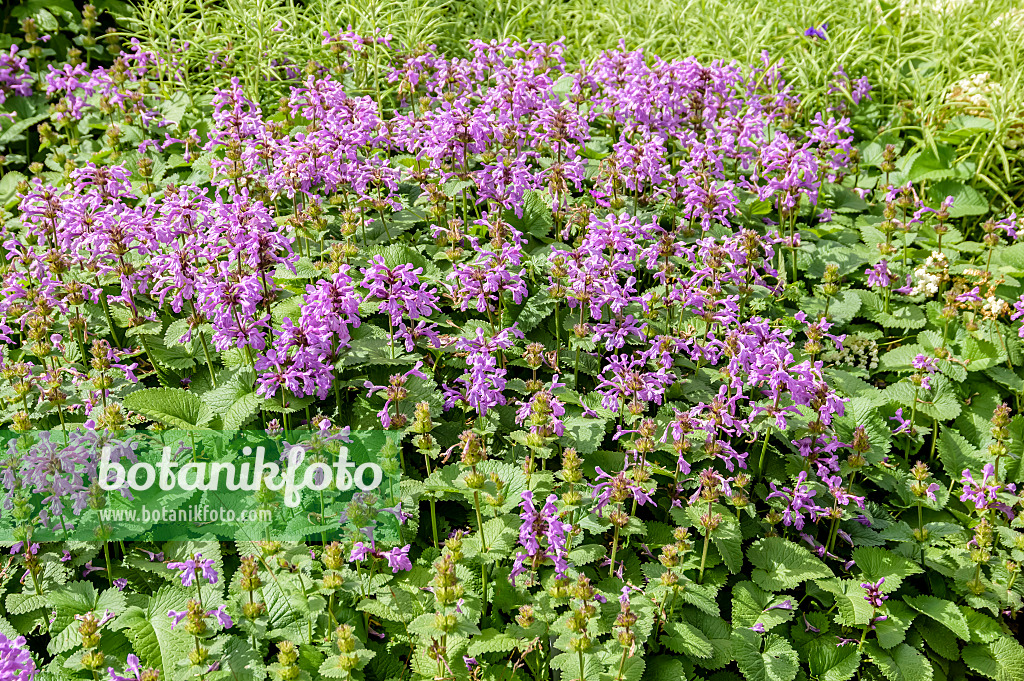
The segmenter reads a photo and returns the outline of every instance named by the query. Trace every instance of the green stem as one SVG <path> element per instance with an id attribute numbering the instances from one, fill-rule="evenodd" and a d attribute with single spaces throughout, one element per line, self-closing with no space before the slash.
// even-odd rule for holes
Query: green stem
<path id="1" fill-rule="evenodd" d="M 610 557 L 609 578 L 614 575 L 615 566 L 619 535 L 620 528 L 617 524 L 614 529 L 613 540 Z"/>

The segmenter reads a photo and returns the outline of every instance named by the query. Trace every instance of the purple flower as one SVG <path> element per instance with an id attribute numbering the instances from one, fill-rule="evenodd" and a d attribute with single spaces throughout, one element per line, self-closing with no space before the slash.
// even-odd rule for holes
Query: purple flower
<path id="1" fill-rule="evenodd" d="M 463 661 L 467 669 L 471 671 L 479 665 L 479 664 L 475 657 L 463 656 Z"/>
<path id="2" fill-rule="evenodd" d="M 867 269 L 865 273 L 868 277 L 868 287 L 879 287 L 887 288 L 892 283 L 894 276 L 889 270 L 887 261 L 883 259 L 879 261 L 876 265 Z"/>
<path id="3" fill-rule="evenodd" d="M 550 559 L 554 563 L 557 576 L 564 576 L 569 567 L 567 541 L 572 525 L 561 520 L 556 504 L 557 496 L 553 494 L 549 495 L 539 512 L 534 505 L 532 491 L 528 490 L 521 493 L 522 511 L 519 517 L 523 520 L 519 534 L 519 543 L 526 551 L 516 553 L 510 575 L 512 579 L 527 571 L 526 563 L 528 559 L 532 568 L 545 559 Z"/>
<path id="4" fill-rule="evenodd" d="M 371 546 L 360 541 L 355 543 L 349 557 L 349 562 L 361 562 L 371 555 L 372 551 Z"/>
<path id="5" fill-rule="evenodd" d="M 170 568 L 181 571 L 181 581 L 183 586 L 192 586 L 195 582 L 196 577 L 201 573 L 202 577 L 211 584 L 216 584 L 219 577 L 218 573 L 213 569 L 215 561 L 212 559 L 202 559 L 202 553 L 193 555 L 184 561 L 176 562 L 171 562 L 166 565 Z"/>
<path id="6" fill-rule="evenodd" d="M 912 361 L 913 368 L 930 374 L 937 372 L 937 361 L 935 358 L 931 358 L 923 354 L 917 354 Z"/>
<path id="7" fill-rule="evenodd" d="M 770 482 L 769 486 L 772 491 L 765 499 L 781 498 L 787 501 L 787 506 L 783 512 L 783 525 L 792 526 L 798 530 L 803 529 L 805 523 L 804 514 L 805 512 L 813 522 L 827 510 L 814 503 L 813 498 L 817 492 L 809 487 L 807 480 L 807 471 L 801 471 L 798 476 L 793 488 L 783 487 L 781 491 L 776 487 L 775 483 Z"/>
<path id="8" fill-rule="evenodd" d="M 990 463 L 983 467 L 981 481 L 976 481 L 968 469 L 963 469 L 961 482 L 963 489 L 960 500 L 964 502 L 972 502 L 977 510 L 996 509 L 1004 513 L 1008 519 L 1013 520 L 1014 514 L 1011 507 L 998 499 L 999 492 L 1005 489 L 1011 492 L 1016 492 L 1016 484 L 1000 484 L 996 478 L 994 465 Z"/>
<path id="9" fill-rule="evenodd" d="M 804 35 L 813 39 L 819 39 L 823 41 L 828 40 L 827 32 L 828 24 L 824 23 L 819 27 L 811 26 L 804 31 Z"/>
<path id="10" fill-rule="evenodd" d="M 89 576 L 93 572 L 100 571 L 104 571 L 107 569 L 104 567 L 94 567 L 91 560 L 85 564 L 83 572 L 83 578 Z"/>
<path id="11" fill-rule="evenodd" d="M 876 609 L 882 607 L 884 601 L 888 599 L 888 596 L 881 593 L 881 588 L 885 581 L 884 577 L 873 583 L 869 582 L 861 583 L 861 587 L 865 589 L 867 593 L 864 598 Z"/>
<path id="12" fill-rule="evenodd" d="M 402 505 L 401 501 L 395 506 L 381 509 L 382 511 L 390 513 L 394 515 L 399 524 L 402 525 L 412 516 L 410 514 L 403 512 L 401 507 Z"/>
<path id="13" fill-rule="evenodd" d="M 178 611 L 169 610 L 167 614 L 170 619 L 172 620 L 171 625 L 172 630 L 183 620 L 188 616 L 188 610 Z"/>
<path id="14" fill-rule="evenodd" d="M 12 641 L 0 631 L 0 679 L 7 681 L 30 681 L 35 678 L 38 670 L 26 646 L 26 640 L 25 636 L 19 636 Z"/>
<path id="15" fill-rule="evenodd" d="M 889 417 L 889 420 L 893 420 L 897 421 L 898 425 L 897 429 L 893 431 L 893 434 L 911 433 L 913 426 L 911 422 L 903 417 L 903 412 L 902 408 L 898 408 L 894 417 Z"/>
<path id="16" fill-rule="evenodd" d="M 213 616 L 222 627 L 226 628 L 230 628 L 233 626 L 233 622 L 229 615 L 225 611 L 225 605 L 220 605 L 215 609 L 206 612 L 207 616 Z"/>
<path id="17" fill-rule="evenodd" d="M 412 569 L 412 564 L 409 555 L 411 544 L 404 547 L 396 548 L 386 551 L 382 555 L 387 559 L 388 565 L 392 569 L 393 574 L 399 572 L 400 570 L 407 571 Z"/>
<path id="18" fill-rule="evenodd" d="M 121 676 L 115 673 L 114 668 L 108 668 L 108 673 L 110 677 L 110 681 L 139 681 L 142 673 L 141 663 L 138 657 L 134 654 L 129 653 L 127 656 L 125 669 L 124 671 L 127 676 Z"/>

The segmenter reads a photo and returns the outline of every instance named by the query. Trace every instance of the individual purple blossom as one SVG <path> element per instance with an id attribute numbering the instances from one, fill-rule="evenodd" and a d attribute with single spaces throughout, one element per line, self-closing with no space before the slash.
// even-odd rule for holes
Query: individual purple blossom
<path id="1" fill-rule="evenodd" d="M 206 612 L 207 616 L 213 616 L 222 627 L 226 628 L 230 628 L 233 626 L 233 622 L 231 618 L 225 610 L 226 606 L 222 604 L 216 608 Z"/>
<path id="2" fill-rule="evenodd" d="M 217 572 L 214 568 L 215 559 L 203 559 L 201 552 L 190 557 L 184 561 L 174 562 L 167 563 L 168 568 L 179 570 L 181 579 L 182 585 L 187 587 L 192 586 L 195 582 L 197 575 L 201 574 L 202 578 L 212 584 L 216 584 L 218 580 L 219 576 Z"/>
<path id="3" fill-rule="evenodd" d="M 828 23 L 823 23 L 820 27 L 812 26 L 808 28 L 804 31 L 804 35 L 813 39 L 819 39 L 826 42 L 828 39 L 827 33 Z"/>
<path id="4" fill-rule="evenodd" d="M 181 623 L 188 615 L 188 611 L 186 610 L 179 611 L 169 610 L 167 615 L 171 620 L 171 629 L 173 630 L 175 626 Z"/>
<path id="5" fill-rule="evenodd" d="M 363 542 L 360 541 L 355 543 L 349 557 L 349 562 L 361 562 L 373 553 L 371 546 Z"/>
<path id="6" fill-rule="evenodd" d="M 400 525 L 404 525 L 407 520 L 412 517 L 411 514 L 402 511 L 402 502 L 401 501 L 393 507 L 382 508 L 381 511 L 391 513 L 396 519 Z"/>
<path id="7" fill-rule="evenodd" d="M 936 358 L 931 358 L 923 354 L 918 354 L 913 358 L 912 363 L 913 368 L 929 374 L 934 373 L 938 370 Z"/>
<path id="8" fill-rule="evenodd" d="M 993 508 L 1003 512 L 1009 520 L 1013 520 L 1014 514 L 1011 507 L 998 499 L 998 494 L 1002 491 L 1016 492 L 1016 484 L 1000 484 L 996 477 L 994 465 L 989 463 L 983 467 L 980 481 L 975 481 L 969 469 L 963 469 L 961 482 L 963 490 L 959 500 L 973 503 L 976 510 L 982 510 Z"/>
<path id="9" fill-rule="evenodd" d="M 94 567 L 91 560 L 85 564 L 83 571 L 83 578 L 87 577 L 93 572 L 100 571 L 104 571 L 107 569 L 104 567 Z"/>
<path id="10" fill-rule="evenodd" d="M 864 598 L 874 608 L 881 608 L 885 600 L 889 597 L 881 593 L 881 588 L 885 581 L 884 576 L 876 582 L 865 582 L 860 585 L 867 592 Z"/>
<path id="11" fill-rule="evenodd" d="M 142 672 L 141 661 L 135 654 L 129 653 L 127 656 L 124 672 L 127 676 L 121 676 L 116 673 L 112 667 L 108 667 L 108 674 L 111 681 L 140 681 Z"/>
<path id="12" fill-rule="evenodd" d="M 407 545 L 403 547 L 397 547 L 387 551 L 383 552 L 382 556 L 388 561 L 388 566 L 392 568 L 392 572 L 397 574 L 400 570 L 407 571 L 412 569 L 412 565 L 409 554 L 412 545 Z"/>
<path id="13" fill-rule="evenodd" d="M 377 415 L 384 429 L 389 429 L 394 421 L 391 409 L 392 405 L 403 400 L 408 396 L 409 392 L 406 386 L 410 378 L 414 377 L 427 381 L 427 376 L 420 369 L 423 365 L 423 361 L 418 361 L 411 369 L 403 374 L 391 375 L 388 386 L 378 386 L 369 381 L 364 381 L 364 387 L 368 390 L 367 397 L 371 397 L 377 392 L 384 392 L 386 399 L 382 408 Z"/>
<path id="14" fill-rule="evenodd" d="M 827 510 L 814 503 L 813 498 L 818 493 L 807 484 L 807 471 L 800 471 L 793 487 L 783 487 L 780 491 L 772 481 L 769 485 L 771 492 L 765 499 L 781 498 L 786 501 L 787 505 L 782 514 L 784 526 L 793 526 L 797 531 L 803 529 L 805 522 L 805 513 L 813 522 Z"/>
<path id="15" fill-rule="evenodd" d="M 889 418 L 889 420 L 896 420 L 899 426 L 893 431 L 893 434 L 912 433 L 913 425 L 910 420 L 904 419 L 902 407 L 896 410 L 895 416 Z"/>
<path id="16" fill-rule="evenodd" d="M 892 283 L 894 276 L 888 268 L 888 262 L 883 259 L 865 271 L 868 278 L 867 283 L 869 287 L 880 287 L 887 288 Z"/>

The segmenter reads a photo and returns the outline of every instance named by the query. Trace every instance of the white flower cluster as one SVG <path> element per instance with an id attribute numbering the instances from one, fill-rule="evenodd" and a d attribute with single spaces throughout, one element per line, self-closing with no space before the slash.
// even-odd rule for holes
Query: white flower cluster
<path id="1" fill-rule="evenodd" d="M 985 113 L 983 110 L 991 109 L 992 97 L 1002 95 L 1004 91 L 1002 84 L 992 81 L 990 72 L 983 72 L 962 79 L 952 84 L 945 95 L 945 101 L 950 104 L 955 103 L 970 104 L 973 108 L 969 112 L 976 115 Z"/>
<path id="2" fill-rule="evenodd" d="M 860 333 L 856 333 L 847 336 L 843 343 L 842 351 L 832 350 L 822 355 L 822 360 L 827 363 L 838 365 L 848 365 L 869 370 L 877 369 L 878 363 L 878 352 L 877 343 L 872 339 Z"/>
<path id="3" fill-rule="evenodd" d="M 914 280 L 914 286 L 909 295 L 914 296 L 924 294 L 931 296 L 937 294 L 941 283 L 946 277 L 948 266 L 948 261 L 945 255 L 938 251 L 933 251 L 921 266 L 914 270 L 913 276 Z"/>
<path id="4" fill-rule="evenodd" d="M 986 298 L 982 309 L 982 313 L 986 318 L 995 319 L 1002 315 L 1009 314 L 1011 311 L 1010 305 L 1004 300 L 993 295 Z"/>

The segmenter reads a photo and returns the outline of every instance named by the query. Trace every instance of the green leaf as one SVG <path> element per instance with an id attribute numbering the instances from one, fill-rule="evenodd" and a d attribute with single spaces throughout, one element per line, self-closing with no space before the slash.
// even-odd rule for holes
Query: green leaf
<path id="1" fill-rule="evenodd" d="M 676 621 L 665 624 L 664 633 L 661 639 L 667 648 L 677 653 L 697 658 L 711 658 L 714 652 L 714 648 L 704 633 L 688 622 Z"/>
<path id="2" fill-rule="evenodd" d="M 166 614 L 171 610 L 180 611 L 185 609 L 190 596 L 187 591 L 179 587 L 165 586 L 155 593 L 145 609 L 135 606 L 128 607 L 114 622 L 115 628 L 122 628 L 145 666 L 151 666 L 164 671 L 169 681 L 178 681 L 187 677 L 187 669 L 178 666 L 178 661 L 187 659 L 194 646 L 194 639 L 182 626 L 171 629 L 171 620 Z"/>
<path id="3" fill-rule="evenodd" d="M 1017 271 L 1024 272 L 1024 243 L 1016 243 L 994 251 L 1001 262 Z"/>
<path id="4" fill-rule="evenodd" d="M 179 388 L 150 388 L 135 391 L 126 396 L 123 402 L 125 409 L 136 412 L 166 425 L 187 430 L 195 430 L 200 428 L 212 419 L 213 414 L 209 408 L 197 395 Z"/>
<path id="5" fill-rule="evenodd" d="M 0 205 L 5 206 L 12 205 L 17 202 L 16 193 L 17 189 L 17 185 L 20 181 L 28 179 L 24 175 L 16 171 L 7 171 L 0 181 Z"/>
<path id="6" fill-rule="evenodd" d="M 955 604 L 949 601 L 929 595 L 910 596 L 904 597 L 904 601 L 914 609 L 948 628 L 962 640 L 969 641 L 971 636 L 967 621 Z"/>
<path id="7" fill-rule="evenodd" d="M 247 424 L 256 414 L 262 401 L 260 397 L 254 392 L 249 392 L 242 395 L 234 401 L 224 414 L 222 422 L 224 430 L 236 430 L 241 428 Z"/>
<path id="8" fill-rule="evenodd" d="M 917 355 L 926 353 L 925 349 L 921 344 L 902 345 L 901 346 L 887 352 L 880 357 L 879 362 L 879 368 L 883 370 L 904 370 L 908 371 L 912 370 L 912 362 Z"/>
<path id="9" fill-rule="evenodd" d="M 600 681 L 639 681 L 643 676 L 646 666 L 644 656 L 639 650 L 623 659 L 621 652 L 616 651 L 605 653 L 604 658 L 609 671 L 601 675 Z"/>
<path id="10" fill-rule="evenodd" d="M 529 296 L 519 313 L 516 320 L 519 330 L 525 333 L 529 333 L 549 315 L 553 312 L 556 302 L 544 289 Z"/>
<path id="11" fill-rule="evenodd" d="M 836 578 L 828 579 L 816 580 L 816 585 L 835 596 L 838 610 L 835 616 L 837 622 L 845 626 L 862 626 L 868 623 L 873 613 L 873 608 L 865 601 L 866 590 L 860 586 L 859 580 L 843 580 Z"/>
<path id="12" fill-rule="evenodd" d="M 853 645 L 843 646 L 836 646 L 833 640 L 822 638 L 814 641 L 808 655 L 808 664 L 810 675 L 822 681 L 848 681 L 853 677 L 860 665 L 861 659 L 861 653 Z"/>
<path id="13" fill-rule="evenodd" d="M 515 649 L 518 643 L 518 640 L 506 633 L 493 628 L 483 629 L 480 635 L 473 637 L 470 643 L 468 650 L 470 656 L 488 653 L 500 653 L 509 652 Z"/>
<path id="14" fill-rule="evenodd" d="M 711 658 L 699 658 L 693 661 L 701 667 L 712 670 L 722 668 L 733 660 L 730 627 L 721 617 L 699 612 L 692 608 L 685 608 L 684 613 L 687 620 L 701 631 L 712 645 L 713 651 Z"/>
<path id="15" fill-rule="evenodd" d="M 962 341 L 960 356 L 965 363 L 967 371 L 979 371 L 991 368 L 995 366 L 1005 359 L 1005 356 L 994 343 L 969 336 Z"/>
<path id="16" fill-rule="evenodd" d="M 896 307 L 891 307 L 889 313 L 880 308 L 874 312 L 871 318 L 878 323 L 888 328 L 894 328 L 906 330 L 922 328 L 927 324 L 927 318 L 920 306 L 913 304 L 906 304 Z"/>
<path id="17" fill-rule="evenodd" d="M 228 672 L 232 681 L 263 681 L 268 675 L 261 655 L 245 640 L 236 636 L 229 636 L 219 639 L 218 643 L 223 642 L 222 649 L 210 651 L 220 663 L 220 668 Z"/>
<path id="18" fill-rule="evenodd" d="M 1021 681 L 1024 677 L 1024 647 L 1019 643 L 1007 637 L 1002 637 L 986 645 L 978 644 L 971 644 L 962 650 L 962 660 L 973 670 L 996 681 Z"/>
<path id="19" fill-rule="evenodd" d="M 745 581 L 737 583 L 733 588 L 732 597 L 732 621 L 734 626 L 751 627 L 759 623 L 768 631 L 777 626 L 792 619 L 794 612 L 791 600 L 778 595 L 763 590 L 752 582 Z M 790 600 L 789 607 L 773 607 L 784 603 Z"/>
<path id="20" fill-rule="evenodd" d="M 879 644 L 882 648 L 891 648 L 901 643 L 906 639 L 907 632 L 917 614 L 909 607 L 898 601 L 889 600 L 885 611 L 886 619 L 876 624 L 875 634 Z"/>
<path id="21" fill-rule="evenodd" d="M 794 588 L 803 581 L 831 577 L 832 573 L 830 569 L 807 549 L 788 540 L 777 537 L 769 537 L 757 541 L 748 549 L 747 557 L 756 568 L 752 573 L 753 581 L 767 591 L 777 591 Z"/>
<path id="22" fill-rule="evenodd" d="M 575 447 L 580 454 L 591 454 L 596 451 L 604 441 L 607 421 L 603 419 L 588 418 L 581 416 L 568 416 L 564 421 L 564 437 L 571 447 Z"/>
<path id="23" fill-rule="evenodd" d="M 882 593 L 890 593 L 896 591 L 901 584 L 903 579 L 911 575 L 921 573 L 922 569 L 915 563 L 900 555 L 878 547 L 859 547 L 853 551 L 852 557 L 856 565 L 864 573 L 865 581 L 876 582 L 881 578 L 886 578 L 882 588 Z"/>
<path id="24" fill-rule="evenodd" d="M 524 195 L 522 218 L 518 218 L 510 210 L 507 218 L 510 224 L 520 231 L 531 234 L 536 237 L 541 238 L 549 236 L 553 225 L 553 218 L 549 202 L 545 199 L 541 193 L 535 190 L 531 190 Z"/>
<path id="25" fill-rule="evenodd" d="M 786 639 L 770 633 L 762 639 L 760 635 L 748 628 L 739 628 L 734 630 L 732 638 L 732 648 L 739 670 L 747 681 L 794 681 L 799 667 L 797 653 Z"/>
<path id="26" fill-rule="evenodd" d="M 951 166 L 955 156 L 954 149 L 946 145 L 941 145 L 935 149 L 927 148 L 914 158 L 906 169 L 908 179 L 915 183 L 924 180 L 939 180 L 953 176 Z"/>
<path id="27" fill-rule="evenodd" d="M 954 201 L 948 212 L 950 218 L 959 218 L 967 216 L 983 215 L 989 211 L 989 204 L 982 194 L 973 188 L 953 179 L 947 179 L 935 183 L 928 191 L 932 201 L 937 206 L 949 196 L 954 196 Z"/>
<path id="28" fill-rule="evenodd" d="M 685 666 L 679 658 L 669 655 L 658 655 L 651 658 L 648 663 L 643 677 L 643 681 L 688 681 Z"/>
<path id="29" fill-rule="evenodd" d="M 978 450 L 955 429 L 942 426 L 937 445 L 940 460 L 947 475 L 952 479 L 960 479 L 964 469 L 979 470 L 984 465 L 984 461 L 978 454 Z"/>
<path id="30" fill-rule="evenodd" d="M 877 643 L 869 642 L 863 646 L 866 652 L 888 681 L 931 681 L 933 672 L 931 664 L 923 654 L 905 643 L 890 650 L 883 650 Z"/>
<path id="31" fill-rule="evenodd" d="M 957 638 L 949 629 L 927 618 L 917 618 L 914 623 L 914 628 L 920 632 L 922 638 L 932 650 L 946 659 L 953 661 L 960 659 L 960 651 Z"/>
<path id="32" fill-rule="evenodd" d="M 968 623 L 971 634 L 971 643 L 990 643 L 1003 636 L 1003 632 L 998 622 L 992 618 L 974 609 L 967 606 L 960 606 L 960 610 Z"/>
<path id="33" fill-rule="evenodd" d="M 940 374 L 936 374 L 931 377 L 932 390 L 917 389 L 907 380 L 902 380 L 892 384 L 885 390 L 885 395 L 889 401 L 903 406 L 910 409 L 914 409 L 915 399 L 917 412 L 937 420 L 943 421 L 956 418 L 962 411 L 961 403 L 956 394 L 952 384 L 946 377 Z"/>

